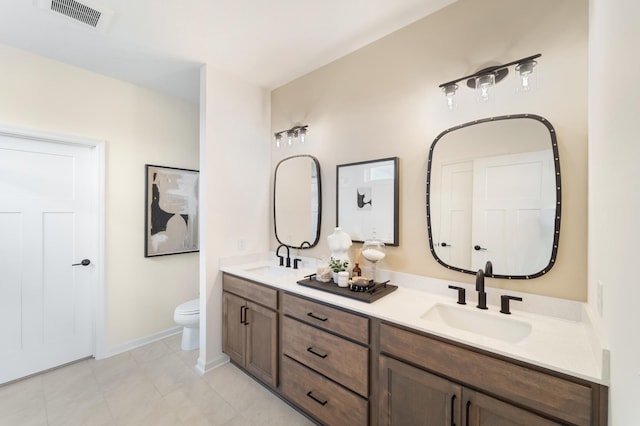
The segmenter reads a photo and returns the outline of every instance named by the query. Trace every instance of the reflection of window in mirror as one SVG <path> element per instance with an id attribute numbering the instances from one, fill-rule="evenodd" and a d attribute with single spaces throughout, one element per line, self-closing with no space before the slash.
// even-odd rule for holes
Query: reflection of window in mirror
<path id="1" fill-rule="evenodd" d="M 500 117 L 465 124 L 444 132 L 434 141 L 430 153 L 428 180 L 428 209 L 429 235 L 432 253 L 439 262 L 448 267 L 473 274 L 488 261 L 492 261 L 494 276 L 525 278 L 547 272 L 553 265 L 558 243 L 560 179 L 555 133 L 550 123 L 541 117 L 520 115 Z"/>

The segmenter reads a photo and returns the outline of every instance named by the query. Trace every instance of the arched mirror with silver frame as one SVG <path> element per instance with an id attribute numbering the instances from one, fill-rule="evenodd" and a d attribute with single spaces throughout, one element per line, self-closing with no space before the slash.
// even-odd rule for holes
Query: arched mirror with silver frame
<path id="1" fill-rule="evenodd" d="M 274 219 L 275 235 L 278 242 L 293 248 L 305 249 L 315 246 L 319 242 L 320 232 L 322 201 L 320 166 L 318 161 L 315 157 L 308 155 L 297 155 L 280 160 L 275 169 L 273 206 L 274 204 Z"/>
<path id="2" fill-rule="evenodd" d="M 429 153 L 427 177 L 427 221 L 430 249 L 432 254 L 439 263 L 449 269 L 471 274 L 484 267 L 487 261 L 491 261 L 494 270 L 487 276 L 512 279 L 531 279 L 546 274 L 555 264 L 560 234 L 561 198 L 560 168 L 556 135 L 553 126 L 545 118 L 531 114 L 517 114 L 483 119 L 456 126 L 439 134 L 432 144 Z"/>

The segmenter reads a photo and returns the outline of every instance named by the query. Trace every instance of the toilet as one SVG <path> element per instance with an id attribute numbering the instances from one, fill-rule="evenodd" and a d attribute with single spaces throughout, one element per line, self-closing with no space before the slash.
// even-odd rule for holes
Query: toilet
<path id="1" fill-rule="evenodd" d="M 179 325 L 184 326 L 182 338 L 181 349 L 187 351 L 194 350 L 199 348 L 199 328 L 200 312 L 199 299 L 193 299 L 178 306 L 174 312 L 174 321 Z"/>

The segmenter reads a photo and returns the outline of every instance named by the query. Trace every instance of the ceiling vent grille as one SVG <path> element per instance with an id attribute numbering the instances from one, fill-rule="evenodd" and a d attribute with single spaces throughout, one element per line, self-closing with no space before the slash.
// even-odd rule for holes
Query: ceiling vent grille
<path id="1" fill-rule="evenodd" d="M 113 11 L 98 4 L 94 1 L 88 0 L 79 1 L 75 0 L 39 0 L 40 7 L 65 16 L 76 21 L 92 27 L 99 30 L 104 31 L 108 23 L 113 15 Z"/>

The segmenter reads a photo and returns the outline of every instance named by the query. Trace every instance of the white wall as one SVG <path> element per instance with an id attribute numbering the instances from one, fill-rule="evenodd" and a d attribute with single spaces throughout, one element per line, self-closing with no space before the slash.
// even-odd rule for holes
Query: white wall
<path id="1" fill-rule="evenodd" d="M 396 156 L 400 157 L 400 246 L 387 248 L 387 256 L 378 267 L 415 274 L 472 283 L 476 277 L 447 270 L 437 263 L 429 251 L 426 221 L 426 173 L 429 147 L 440 132 L 453 126 L 477 119 L 506 114 L 533 113 L 547 118 L 554 126 L 558 137 L 562 177 L 562 220 L 559 253 L 554 268 L 543 277 L 525 281 L 489 279 L 486 286 L 584 301 L 587 297 L 587 94 L 588 4 L 583 0 L 539 0 L 534 3 L 523 0 L 461 0 L 330 64 L 272 91 L 272 131 L 280 131 L 298 123 L 310 124 L 305 148 L 281 149 L 272 155 L 272 169 L 283 156 L 304 153 L 315 155 L 321 164 L 323 199 L 320 245 L 304 254 L 318 257 L 329 255 L 326 238 L 335 226 L 335 165 Z M 456 97 L 456 109 L 448 112 L 444 96 L 438 85 L 473 73 L 486 66 L 506 63 L 542 52 L 532 80 L 539 80 L 536 88 L 524 96 L 515 92 L 519 81 L 513 74 L 492 89 L 489 102 L 478 102 L 476 94 L 462 83 Z M 278 244 L 271 231 L 271 248 Z M 353 244 L 351 258 L 361 245 Z"/>
<path id="2" fill-rule="evenodd" d="M 106 279 L 105 286 L 106 308 L 106 342 L 101 342 L 107 353 L 126 348 L 129 343 L 174 327 L 173 311 L 178 304 L 198 296 L 198 253 L 144 259 L 144 163 L 198 169 L 198 106 L 156 92 L 15 49 L 0 45 L 0 121 L 4 124 L 78 136 L 106 141 Z"/>
<path id="3" fill-rule="evenodd" d="M 634 78 L 640 64 L 637 52 L 640 42 L 640 4 L 635 0 L 590 0 L 589 156 L 589 302 L 597 311 L 598 305 L 599 282 L 602 286 L 602 318 L 610 341 L 611 355 L 610 426 L 639 424 L 638 399 L 640 392 L 640 331 L 640 281 L 637 277 L 640 235 L 640 143 L 638 139 L 638 119 L 640 115 L 640 92 Z"/>
<path id="4" fill-rule="evenodd" d="M 269 120 L 270 114 L 268 93 L 264 90 L 247 84 L 233 77 L 205 66 L 201 73 L 201 169 L 205 174 L 201 181 L 202 215 L 205 220 L 201 232 L 203 242 L 201 264 L 201 294 L 206 296 L 201 303 L 201 352 L 197 367 L 203 372 L 226 359 L 222 352 L 222 278 L 219 269 L 220 258 L 264 252 L 268 250 L 269 186 Z"/>

